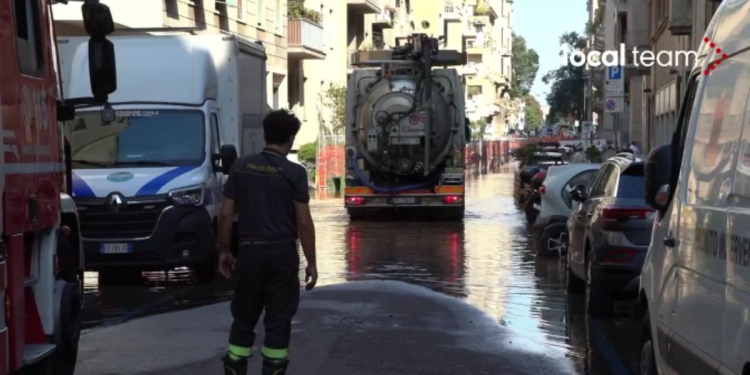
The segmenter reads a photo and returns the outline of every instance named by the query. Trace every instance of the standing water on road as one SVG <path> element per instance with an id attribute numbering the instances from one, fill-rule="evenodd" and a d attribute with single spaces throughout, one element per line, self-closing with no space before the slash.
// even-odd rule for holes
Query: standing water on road
<path id="1" fill-rule="evenodd" d="M 581 299 L 567 298 L 564 287 L 565 269 L 559 258 L 537 258 L 530 250 L 530 240 L 522 213 L 514 206 L 512 197 L 513 175 L 508 173 L 478 176 L 468 181 L 466 217 L 463 222 L 350 222 L 340 198 L 321 198 L 311 203 L 317 230 L 319 286 L 363 280 L 381 279 L 402 281 L 425 287 L 466 301 L 496 318 L 499 324 L 543 346 L 545 354 L 570 357 L 577 373 L 629 373 L 612 369 L 630 367 L 631 359 L 637 357 L 624 348 L 613 348 L 605 334 L 632 348 L 628 333 L 629 323 L 617 321 L 588 324 Z M 96 273 L 87 277 L 86 326 L 115 324 L 134 317 L 226 300 L 231 297 L 229 282 L 218 281 L 213 284 L 192 284 L 181 281 L 97 286 Z M 621 364 L 616 350 L 624 353 L 628 365 Z M 590 347 L 603 346 L 592 351 Z"/>

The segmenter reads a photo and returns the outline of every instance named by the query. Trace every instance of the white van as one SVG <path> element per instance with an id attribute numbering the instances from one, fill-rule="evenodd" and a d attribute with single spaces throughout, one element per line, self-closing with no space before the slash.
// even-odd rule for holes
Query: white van
<path id="1" fill-rule="evenodd" d="M 750 375 L 750 163 L 750 22 L 750 0 L 729 0 L 722 3 L 713 18 L 706 33 L 707 40 L 698 51 L 698 60 L 689 77 L 686 95 L 671 144 L 658 147 L 650 153 L 646 166 L 646 200 L 660 215 L 655 222 L 651 243 L 641 275 L 639 307 L 642 314 L 641 374 L 723 374 Z M 712 41 L 722 52 L 710 47 Z"/>
<path id="2" fill-rule="evenodd" d="M 110 38 L 117 53 L 118 90 L 108 98 L 115 115 L 106 120 L 101 107 L 78 107 L 76 119 L 68 124 L 71 150 L 73 197 L 79 210 L 81 232 L 88 270 L 107 271 L 127 267 L 159 270 L 187 266 L 193 268 L 201 278 L 212 279 L 216 270 L 217 250 L 216 246 L 217 220 L 223 185 L 230 166 L 237 156 L 259 152 L 263 146 L 261 121 L 266 109 L 266 52 L 261 44 L 232 35 L 204 34 L 200 35 L 116 36 Z M 58 38 L 64 92 L 74 97 L 91 97 L 88 67 L 88 37 Z"/>

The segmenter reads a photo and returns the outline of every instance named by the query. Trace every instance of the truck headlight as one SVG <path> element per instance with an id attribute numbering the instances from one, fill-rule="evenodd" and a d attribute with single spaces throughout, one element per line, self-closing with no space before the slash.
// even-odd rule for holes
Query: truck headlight
<path id="1" fill-rule="evenodd" d="M 203 204 L 204 186 L 202 185 L 198 185 L 194 186 L 184 188 L 176 189 L 169 192 L 169 197 L 172 203 L 177 206 L 199 206 Z"/>

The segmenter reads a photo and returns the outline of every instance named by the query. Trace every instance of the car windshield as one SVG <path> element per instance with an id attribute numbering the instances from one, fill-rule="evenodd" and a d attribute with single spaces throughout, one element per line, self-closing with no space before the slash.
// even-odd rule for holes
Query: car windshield
<path id="1" fill-rule="evenodd" d="M 108 124 L 102 123 L 100 111 L 79 112 L 77 118 L 72 121 L 70 138 L 72 164 L 75 169 L 166 166 L 199 165 L 204 161 L 205 146 L 204 117 L 202 111 L 192 110 L 125 110 L 116 112 L 116 120 Z"/>
<path id="2" fill-rule="evenodd" d="M 645 200 L 645 182 L 643 165 L 638 164 L 636 165 L 632 165 L 625 170 L 621 175 L 618 183 L 617 194 L 618 198 L 636 199 Z"/>

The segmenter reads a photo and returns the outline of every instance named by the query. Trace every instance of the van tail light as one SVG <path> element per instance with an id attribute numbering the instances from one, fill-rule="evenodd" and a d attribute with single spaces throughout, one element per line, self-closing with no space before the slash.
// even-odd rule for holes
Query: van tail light
<path id="1" fill-rule="evenodd" d="M 602 214 L 602 221 L 605 223 L 622 223 L 631 220 L 641 220 L 646 219 L 654 212 L 652 209 L 637 207 L 624 207 L 608 206 L 603 209 Z"/>
<path id="2" fill-rule="evenodd" d="M 546 191 L 546 188 L 543 184 L 539 189 L 539 193 L 542 195 L 544 195 Z"/>
<path id="3" fill-rule="evenodd" d="M 351 205 L 364 205 L 365 203 L 365 198 L 360 196 L 351 196 L 345 198 L 346 202 L 346 204 Z"/>
<path id="4" fill-rule="evenodd" d="M 606 253 L 602 263 L 629 263 L 636 255 L 638 251 L 632 250 L 611 250 Z"/>
<path id="5" fill-rule="evenodd" d="M 451 195 L 447 196 L 443 196 L 443 203 L 447 205 L 454 204 L 458 204 L 463 203 L 463 197 L 459 195 Z"/>

